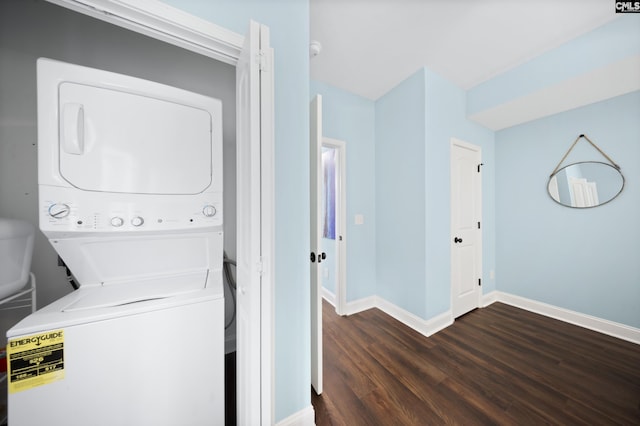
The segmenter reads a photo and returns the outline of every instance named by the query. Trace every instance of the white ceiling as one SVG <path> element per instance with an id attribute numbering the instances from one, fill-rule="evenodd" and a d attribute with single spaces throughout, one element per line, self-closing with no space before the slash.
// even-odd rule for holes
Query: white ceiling
<path id="1" fill-rule="evenodd" d="M 310 74 L 312 79 L 330 84 L 372 100 L 377 99 L 420 68 L 426 66 L 466 90 L 476 85 L 616 18 L 613 0 L 310 0 L 310 39 L 322 43 L 322 53 L 310 60 Z"/>

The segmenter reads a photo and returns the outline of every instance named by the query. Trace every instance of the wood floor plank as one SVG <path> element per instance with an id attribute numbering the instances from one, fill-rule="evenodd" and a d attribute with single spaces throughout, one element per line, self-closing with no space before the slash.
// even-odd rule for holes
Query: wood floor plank
<path id="1" fill-rule="evenodd" d="M 328 303 L 323 302 L 324 392 L 320 397 L 312 393 L 317 425 L 368 425 L 483 424 L 514 425 L 529 424 L 640 425 L 640 346 L 500 303 L 474 311 L 456 320 L 453 325 L 427 338 L 375 308 L 349 317 L 339 317 Z"/>

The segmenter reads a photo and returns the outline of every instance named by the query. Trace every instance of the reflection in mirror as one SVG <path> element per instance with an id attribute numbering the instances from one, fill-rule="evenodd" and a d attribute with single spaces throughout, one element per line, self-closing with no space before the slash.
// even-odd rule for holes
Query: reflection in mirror
<path id="1" fill-rule="evenodd" d="M 552 175 L 549 180 L 548 191 L 551 197 L 560 204 L 568 207 L 581 208 L 595 207 L 606 203 L 614 199 L 622 190 L 624 186 L 624 178 L 621 172 L 610 164 L 599 162 L 579 162 L 564 167 Z"/>

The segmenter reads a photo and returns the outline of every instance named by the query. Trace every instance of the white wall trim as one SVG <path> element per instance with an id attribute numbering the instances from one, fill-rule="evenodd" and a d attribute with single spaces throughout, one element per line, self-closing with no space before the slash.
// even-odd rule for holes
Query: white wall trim
<path id="1" fill-rule="evenodd" d="M 497 291 L 493 291 L 483 297 L 483 302 L 489 302 L 485 306 L 497 301 L 513 306 L 575 325 L 634 343 L 640 344 L 640 329 L 623 324 L 600 318 L 562 308 L 519 296 Z"/>
<path id="2" fill-rule="evenodd" d="M 481 296 L 480 305 L 481 308 L 484 308 L 488 306 L 497 301 L 498 301 L 498 291 L 492 291 L 487 294 L 484 294 Z"/>
<path id="3" fill-rule="evenodd" d="M 346 303 L 345 315 L 350 315 L 354 314 L 370 309 L 378 307 L 377 296 L 370 296 L 365 298 L 350 302 Z"/>
<path id="4" fill-rule="evenodd" d="M 323 286 L 322 287 L 322 297 L 335 308 L 336 306 L 336 299 L 335 294 Z"/>
<path id="5" fill-rule="evenodd" d="M 276 423 L 277 426 L 311 426 L 315 425 L 315 413 L 312 405 L 310 405 L 305 408 Z"/>
<path id="6" fill-rule="evenodd" d="M 347 303 L 347 315 L 351 315 L 373 308 L 377 308 L 416 331 L 428 337 L 452 324 L 453 322 L 452 312 L 449 310 L 441 314 L 427 320 L 419 317 L 378 296 L 371 296 L 366 298 Z"/>
<path id="7" fill-rule="evenodd" d="M 156 0 L 46 0 L 50 2 L 93 17 L 166 42 L 235 66 L 243 44 L 244 36 L 231 31 L 166 4 Z"/>
<path id="8" fill-rule="evenodd" d="M 450 310 L 427 320 L 421 318 L 416 315 L 409 312 L 381 298 L 378 298 L 378 308 L 389 315 L 420 333 L 428 337 L 445 328 L 453 323 L 452 311 Z"/>
<path id="9" fill-rule="evenodd" d="M 481 308 L 485 308 L 495 302 L 499 302 L 562 321 L 640 345 L 640 329 L 623 324 L 573 311 L 522 297 L 498 291 L 493 291 L 481 297 Z M 451 310 L 429 319 L 423 319 L 377 296 L 371 296 L 347 303 L 347 315 L 352 315 L 373 308 L 377 308 L 416 331 L 428 337 L 454 323 Z"/>

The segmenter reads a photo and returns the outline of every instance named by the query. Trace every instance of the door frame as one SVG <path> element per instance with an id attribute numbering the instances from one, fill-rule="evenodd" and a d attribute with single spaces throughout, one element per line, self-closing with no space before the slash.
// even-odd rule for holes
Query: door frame
<path id="1" fill-rule="evenodd" d="M 453 284 L 454 268 L 453 261 L 455 246 L 453 242 L 455 235 L 453 215 L 454 217 L 452 190 L 453 192 L 454 150 L 454 145 L 472 151 L 478 154 L 478 171 L 477 178 L 474 183 L 474 190 L 477 196 L 477 201 L 474 214 L 476 220 L 482 225 L 482 181 L 481 176 L 482 154 L 482 150 L 480 146 L 469 143 L 453 137 L 450 140 L 450 237 L 450 299 L 452 319 L 455 320 L 455 316 L 453 307 L 456 287 Z M 482 257 L 483 253 L 482 238 L 482 227 L 480 224 L 479 233 L 476 243 L 476 262 L 475 269 L 480 280 L 482 277 Z M 481 284 L 476 287 L 476 308 L 481 306 L 482 290 Z"/>
<path id="2" fill-rule="evenodd" d="M 338 237 L 336 244 L 337 250 L 337 263 L 335 305 L 335 310 L 338 315 L 346 315 L 347 272 L 347 235 L 346 210 L 347 190 L 346 167 L 347 162 L 346 151 L 346 144 L 344 141 L 326 137 L 323 137 L 322 146 L 332 148 L 337 150 L 339 159 L 336 173 L 338 192 L 336 214 L 336 233 Z"/>
<path id="3" fill-rule="evenodd" d="M 57 5 L 148 36 L 225 63 L 236 66 L 243 48 L 245 37 L 236 33 L 166 4 L 147 0 L 45 0 Z M 273 111 L 268 111 L 267 121 L 261 135 L 266 138 L 261 150 L 261 185 L 260 190 L 262 203 L 260 213 L 262 226 L 260 232 L 261 250 L 264 255 L 259 266 L 262 272 L 260 297 L 261 313 L 259 329 L 253 331 L 261 336 L 261 352 L 252 355 L 259 358 L 260 374 L 252 377 L 253 385 L 261 389 L 260 396 L 260 412 L 261 424 L 273 424 L 275 420 L 274 391 L 275 380 L 274 363 L 274 256 L 274 203 L 275 197 L 274 176 Z M 273 102 L 273 72 L 272 64 L 265 64 L 266 68 L 271 67 L 269 79 L 272 84 L 267 93 Z M 272 57 L 272 51 L 264 58 Z"/>

